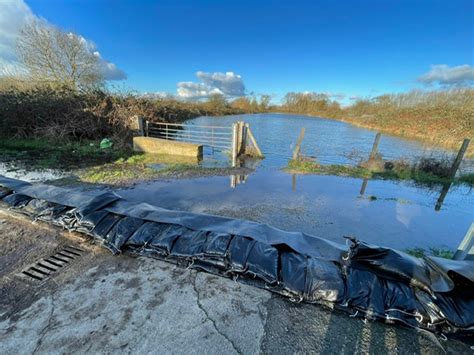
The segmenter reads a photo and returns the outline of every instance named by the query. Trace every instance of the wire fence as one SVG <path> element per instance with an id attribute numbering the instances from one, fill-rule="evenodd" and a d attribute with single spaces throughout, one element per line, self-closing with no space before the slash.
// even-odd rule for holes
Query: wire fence
<path id="1" fill-rule="evenodd" d="M 322 165 L 341 165 L 356 166 L 368 160 L 371 154 L 374 139 L 358 139 L 358 137 L 348 138 L 342 142 L 338 139 L 332 139 L 322 136 L 308 135 L 304 137 L 301 147 L 301 155 L 313 159 Z M 431 159 L 448 164 L 453 163 L 458 152 L 430 146 L 423 146 L 418 142 L 408 141 L 404 142 L 395 137 L 382 135 L 377 153 L 384 161 L 397 162 L 405 162 L 413 165 L 427 159 Z M 284 166 L 291 159 L 297 139 L 295 135 L 291 138 L 292 142 L 288 142 L 288 137 L 277 142 L 278 138 L 260 134 L 263 132 L 257 132 L 257 139 L 267 160 L 267 164 Z M 464 157 L 458 170 L 458 174 L 467 174 L 474 173 L 474 159 L 470 157 Z"/>

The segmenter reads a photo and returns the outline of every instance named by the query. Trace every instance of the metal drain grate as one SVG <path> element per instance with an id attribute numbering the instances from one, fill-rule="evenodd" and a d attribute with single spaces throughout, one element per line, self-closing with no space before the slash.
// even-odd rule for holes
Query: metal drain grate
<path id="1" fill-rule="evenodd" d="M 78 247 L 67 246 L 47 258 L 44 258 L 31 265 L 21 272 L 22 276 L 39 281 L 42 281 L 69 264 L 73 260 L 81 256 L 84 250 L 77 248 Z"/>

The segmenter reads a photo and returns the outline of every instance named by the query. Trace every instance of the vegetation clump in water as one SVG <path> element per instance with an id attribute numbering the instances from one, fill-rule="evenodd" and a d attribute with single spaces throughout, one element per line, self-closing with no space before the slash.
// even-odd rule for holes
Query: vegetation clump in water
<path id="1" fill-rule="evenodd" d="M 303 174 L 313 174 L 343 176 L 368 179 L 412 180 L 417 183 L 426 184 L 438 184 L 463 183 L 474 187 L 474 174 L 468 174 L 452 179 L 449 174 L 450 170 L 450 166 L 448 161 L 424 158 L 413 164 L 403 160 L 389 161 L 376 164 L 368 162 L 362 163 L 357 166 L 337 165 L 321 165 L 316 160 L 305 158 L 290 160 L 285 170 L 292 173 Z"/>

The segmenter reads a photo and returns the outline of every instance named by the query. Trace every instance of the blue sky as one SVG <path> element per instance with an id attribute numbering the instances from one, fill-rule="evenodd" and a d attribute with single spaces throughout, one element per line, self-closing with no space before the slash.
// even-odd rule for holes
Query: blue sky
<path id="1" fill-rule="evenodd" d="M 455 73 L 464 84 L 472 83 L 474 47 L 473 1 L 398 0 L 332 1 L 196 1 L 52 0 L 25 0 L 32 13 L 63 29 L 74 31 L 95 43 L 102 57 L 113 63 L 127 74 L 125 86 L 144 92 L 176 92 L 178 82 L 200 82 L 195 73 L 201 70 L 210 76 L 215 72 L 234 72 L 244 84 L 247 92 L 275 94 L 277 99 L 289 91 L 314 91 L 353 96 L 372 96 L 387 92 L 397 92 L 439 84 L 448 74 L 447 84 L 459 84 L 456 80 L 449 81 L 450 70 L 460 69 Z M 445 65 L 433 69 L 431 80 L 417 81 L 423 75 L 428 78 L 433 65 Z"/>

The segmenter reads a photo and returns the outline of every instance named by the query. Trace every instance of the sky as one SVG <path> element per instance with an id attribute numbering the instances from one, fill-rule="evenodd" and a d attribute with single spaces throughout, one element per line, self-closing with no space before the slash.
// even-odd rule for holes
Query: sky
<path id="1" fill-rule="evenodd" d="M 323 92 L 341 101 L 418 89 L 435 89 L 441 87 L 473 86 L 474 79 L 474 1 L 453 0 L 441 1 L 434 0 L 286 1 L 231 0 L 221 1 L 178 0 L 162 1 L 140 0 L 0 0 L 0 66 L 16 66 L 13 42 L 19 27 L 30 18 L 42 18 L 50 24 L 83 36 L 100 57 L 104 72 L 112 84 L 146 93 L 168 93 L 189 99 L 204 98 L 214 93 L 221 93 L 230 98 L 252 94 L 271 94 L 277 102 L 288 91 L 307 92 Z"/>

